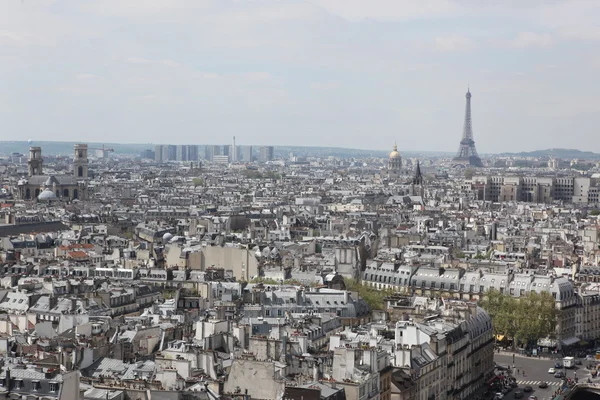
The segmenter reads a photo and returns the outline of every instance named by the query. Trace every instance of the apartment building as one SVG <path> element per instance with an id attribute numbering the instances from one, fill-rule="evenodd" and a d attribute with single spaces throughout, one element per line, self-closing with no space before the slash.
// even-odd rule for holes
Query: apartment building
<path id="1" fill-rule="evenodd" d="M 554 201 L 562 201 L 572 203 L 598 205 L 599 201 L 600 186 L 597 179 L 586 177 L 554 177 L 532 176 L 474 176 L 470 182 L 466 182 L 465 187 L 474 194 L 474 199 L 496 202 L 517 202 L 550 203 Z"/>

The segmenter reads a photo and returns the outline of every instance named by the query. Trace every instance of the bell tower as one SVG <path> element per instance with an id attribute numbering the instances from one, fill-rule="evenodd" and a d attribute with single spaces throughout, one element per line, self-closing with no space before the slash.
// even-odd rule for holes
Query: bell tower
<path id="1" fill-rule="evenodd" d="M 43 165 L 42 152 L 41 147 L 30 147 L 30 151 L 28 163 L 28 173 L 29 177 L 43 174 Z"/>
<path id="2" fill-rule="evenodd" d="M 89 164 L 88 155 L 88 144 L 75 144 L 74 149 L 73 169 L 75 177 L 83 179 L 88 179 L 88 168 Z"/>

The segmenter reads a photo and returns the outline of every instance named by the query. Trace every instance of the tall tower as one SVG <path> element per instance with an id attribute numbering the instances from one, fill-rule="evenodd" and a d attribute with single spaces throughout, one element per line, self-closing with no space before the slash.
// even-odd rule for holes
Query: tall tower
<path id="1" fill-rule="evenodd" d="M 483 167 L 483 163 L 477 153 L 473 136 L 471 114 L 471 94 L 469 89 L 466 94 L 466 106 L 463 133 L 458 151 L 454 161 L 476 167 Z"/>
<path id="2" fill-rule="evenodd" d="M 89 164 L 88 155 L 88 144 L 75 144 L 74 149 L 74 158 L 73 162 L 74 168 L 74 174 L 77 178 L 88 179 L 88 168 Z"/>
<path id="3" fill-rule="evenodd" d="M 43 165 L 42 152 L 41 147 L 30 147 L 30 154 L 28 162 L 28 173 L 29 177 L 43 174 Z"/>
<path id="4" fill-rule="evenodd" d="M 233 136 L 233 142 L 231 156 L 231 161 L 233 162 L 237 162 L 238 157 L 237 153 L 236 140 L 235 136 Z"/>

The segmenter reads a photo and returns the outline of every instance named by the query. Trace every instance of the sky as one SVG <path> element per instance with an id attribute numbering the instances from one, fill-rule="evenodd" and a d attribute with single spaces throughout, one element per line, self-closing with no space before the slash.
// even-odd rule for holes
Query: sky
<path id="1" fill-rule="evenodd" d="M 462 134 L 466 89 L 471 89 L 474 138 L 480 154 L 565 147 L 600 152 L 600 23 L 600 0 L 129 0 L 1 0 L 0 5 L 0 140 L 39 140 L 182 144 L 227 144 L 234 135 L 238 144 L 320 146 L 391 150 L 395 141 L 400 151 L 456 151 Z"/>

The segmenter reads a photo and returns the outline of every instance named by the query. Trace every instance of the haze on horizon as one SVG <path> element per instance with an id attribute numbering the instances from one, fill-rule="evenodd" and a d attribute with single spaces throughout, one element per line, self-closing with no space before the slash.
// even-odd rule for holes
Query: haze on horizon
<path id="1" fill-rule="evenodd" d="M 7 0 L 0 2 L 0 120 L 2 124 L 2 140 L 40 140 L 188 144 L 225 144 L 235 135 L 238 144 L 326 146 L 368 149 L 390 149 L 396 141 L 400 150 L 456 151 L 462 131 L 466 88 L 471 88 L 475 142 L 480 154 L 550 148 L 573 148 L 600 152 L 600 141 L 595 140 L 600 122 L 600 24 L 600 2 L 589 0 L 513 0 L 499 1 L 441 0 L 281 0 L 34 0 Z"/>

